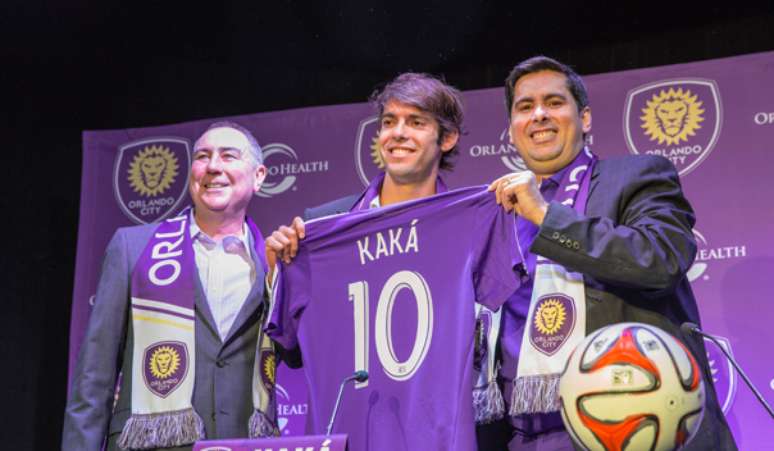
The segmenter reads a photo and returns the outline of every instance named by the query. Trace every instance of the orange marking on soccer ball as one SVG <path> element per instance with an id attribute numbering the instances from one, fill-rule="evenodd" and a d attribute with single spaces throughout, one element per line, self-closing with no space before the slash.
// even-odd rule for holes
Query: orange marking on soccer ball
<path id="1" fill-rule="evenodd" d="M 650 419 L 657 422 L 657 418 L 643 414 L 630 416 L 619 422 L 612 423 L 599 421 L 592 418 L 582 413 L 582 410 L 579 414 L 581 420 L 584 424 L 595 436 L 600 441 L 607 451 L 621 451 L 625 443 L 642 424 Z"/>
<path id="2" fill-rule="evenodd" d="M 612 347 L 599 358 L 590 369 L 590 371 L 595 371 L 609 365 L 622 364 L 628 365 L 632 364 L 638 366 L 654 375 L 656 380 L 660 381 L 660 374 L 657 368 L 651 360 L 641 353 L 635 343 L 631 328 L 624 329 L 619 338 Z"/>

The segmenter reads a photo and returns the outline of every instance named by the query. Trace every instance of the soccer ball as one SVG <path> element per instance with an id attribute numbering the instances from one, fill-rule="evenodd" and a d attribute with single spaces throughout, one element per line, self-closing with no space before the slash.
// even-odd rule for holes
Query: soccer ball
<path id="1" fill-rule="evenodd" d="M 562 417 L 567 430 L 577 445 L 589 450 L 673 450 L 685 445 L 698 428 L 702 418 L 705 395 L 700 369 L 691 353 L 681 342 L 657 327 L 639 323 L 620 323 L 595 331 L 584 339 L 572 353 L 560 378 L 559 390 Z"/>

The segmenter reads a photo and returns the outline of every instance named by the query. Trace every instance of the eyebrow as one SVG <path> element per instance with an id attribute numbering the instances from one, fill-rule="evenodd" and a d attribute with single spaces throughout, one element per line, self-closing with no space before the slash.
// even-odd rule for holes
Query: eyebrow
<path id="1" fill-rule="evenodd" d="M 218 147 L 214 149 L 222 152 L 224 151 L 228 151 L 232 150 L 237 151 L 243 154 L 243 150 L 239 148 L 235 147 L 224 146 L 222 147 Z M 199 147 L 194 149 L 194 152 L 205 151 L 213 150 L 209 147 Z"/>
<path id="2" fill-rule="evenodd" d="M 544 99 L 559 98 L 563 99 L 567 99 L 567 96 L 561 93 L 557 92 L 551 92 L 541 97 Z M 514 99 L 514 105 L 520 103 L 530 101 L 535 101 L 535 97 L 531 96 L 526 96 Z"/>
<path id="3" fill-rule="evenodd" d="M 428 114 L 419 114 L 413 113 L 408 115 L 409 120 L 410 119 L 418 119 L 431 120 L 432 116 Z M 382 120 L 384 118 L 394 118 L 398 116 L 394 113 L 385 113 L 381 115 Z"/>

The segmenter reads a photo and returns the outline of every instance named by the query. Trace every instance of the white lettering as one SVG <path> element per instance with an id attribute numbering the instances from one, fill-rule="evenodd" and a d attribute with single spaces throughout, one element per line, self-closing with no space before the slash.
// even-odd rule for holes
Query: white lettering
<path id="1" fill-rule="evenodd" d="M 469 152 L 472 157 L 488 156 L 492 156 L 504 154 L 509 154 L 517 152 L 512 145 L 501 143 L 502 144 L 490 145 L 475 145 L 470 148 Z"/>
<path id="2" fill-rule="evenodd" d="M 388 257 L 397 254 L 403 254 L 410 251 L 419 252 L 418 237 L 416 226 L 418 220 L 414 219 L 410 224 L 410 229 L 407 237 L 404 243 L 400 238 L 405 235 L 402 228 L 387 229 L 387 232 L 378 232 L 372 237 L 367 236 L 357 240 L 358 255 L 360 260 L 361 265 L 384 257 Z M 375 242 L 374 248 L 370 248 L 370 244 Z"/>
<path id="3" fill-rule="evenodd" d="M 368 247 L 369 237 L 367 236 L 362 240 L 358 240 L 357 242 L 359 253 L 361 265 L 365 265 L 365 258 L 363 257 L 368 257 L 369 261 L 373 261 L 374 259 L 373 255 L 369 252 Z"/>
<path id="4" fill-rule="evenodd" d="M 697 253 L 696 261 L 721 260 L 746 257 L 746 246 L 742 245 L 743 246 L 727 246 L 714 248 L 700 249 Z"/>
<path id="5" fill-rule="evenodd" d="M 278 404 L 277 409 L 277 413 L 282 416 L 299 415 L 306 415 L 308 410 L 308 404 Z"/>
<path id="6" fill-rule="evenodd" d="M 165 233 L 156 233 L 155 236 L 157 238 L 172 238 L 183 235 L 185 231 L 186 222 L 184 217 L 180 216 L 167 220 L 167 222 L 180 222 L 180 228 L 178 231 Z"/>
<path id="7" fill-rule="evenodd" d="M 402 229 L 397 229 L 389 229 L 390 247 L 390 255 L 394 254 L 396 247 L 399 253 L 403 253 L 403 249 L 401 247 L 399 240 L 400 236 L 402 232 Z M 396 231 L 397 230 L 397 233 L 393 233 Z"/>
<path id="8" fill-rule="evenodd" d="M 160 210 L 161 207 L 170 206 L 176 201 L 173 197 L 166 197 L 168 198 L 149 199 L 147 200 L 143 199 L 133 200 L 128 202 L 127 205 L 130 209 L 153 208 L 157 208 Z"/>
<path id="9" fill-rule="evenodd" d="M 758 125 L 763 125 L 770 124 L 774 123 L 774 112 L 770 112 L 768 113 L 764 112 L 760 112 L 755 114 L 754 118 L 754 122 Z"/>
<path id="10" fill-rule="evenodd" d="M 376 250 L 375 259 L 377 259 L 383 256 L 387 256 L 391 255 L 387 249 L 387 245 L 385 241 L 381 232 L 376 234 L 377 242 L 377 246 Z"/>
<path id="11" fill-rule="evenodd" d="M 180 249 L 172 251 L 176 248 L 183 242 L 184 236 L 181 236 L 177 241 L 173 243 L 165 241 L 158 242 L 153 246 L 151 258 L 155 260 L 176 257 L 182 255 L 182 250 Z M 161 253 L 162 248 L 166 249 L 168 252 Z"/>
<path id="12" fill-rule="evenodd" d="M 148 274 L 151 281 L 158 286 L 165 286 L 174 282 L 180 274 L 181 268 L 180 263 L 175 260 L 162 260 L 151 266 Z M 173 272 L 168 278 L 159 278 L 157 273 L 161 268 L 166 266 L 171 266 Z"/>
<path id="13" fill-rule="evenodd" d="M 315 161 L 299 163 L 284 163 L 273 165 L 268 167 L 268 174 L 271 176 L 287 176 L 305 173 L 310 173 L 328 171 L 328 160 L 322 161 Z"/>
<path id="14" fill-rule="evenodd" d="M 415 226 L 418 221 L 419 220 L 415 219 L 411 222 L 411 226 L 407 243 L 405 247 L 405 252 L 409 252 L 409 249 L 413 248 L 414 252 L 419 252 L 418 243 L 418 239 L 416 230 Z"/>

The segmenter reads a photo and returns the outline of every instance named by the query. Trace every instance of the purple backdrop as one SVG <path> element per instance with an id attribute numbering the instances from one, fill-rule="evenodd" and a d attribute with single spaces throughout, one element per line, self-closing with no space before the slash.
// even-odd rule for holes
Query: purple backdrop
<path id="1" fill-rule="evenodd" d="M 774 221 L 769 180 L 774 170 L 774 88 L 774 52 L 693 63 L 584 77 L 590 92 L 593 120 L 590 146 L 601 157 L 630 153 L 656 153 L 671 159 L 680 171 L 685 191 L 699 217 L 695 232 L 699 246 L 697 260 L 689 273 L 700 307 L 704 329 L 719 336 L 747 371 L 768 401 L 774 403 L 774 370 L 765 350 L 774 340 L 774 330 L 766 318 L 774 317 L 770 294 L 766 294 L 764 278 L 774 276 L 774 239 L 764 233 Z M 83 133 L 83 168 L 79 233 L 70 338 L 70 365 L 72 369 L 91 308 L 104 249 L 116 227 L 162 219 L 180 210 L 190 202 L 185 192 L 191 143 L 213 119 L 166 126 L 108 131 L 88 131 Z M 361 190 L 366 182 L 377 170 L 370 152 L 376 124 L 372 109 L 366 104 L 349 104 L 230 117 L 252 130 L 263 147 L 270 176 L 250 212 L 265 234 L 300 214 L 304 208 Z M 514 148 L 508 144 L 502 88 L 465 92 L 468 134 L 461 139 L 457 169 L 446 178 L 450 188 L 486 182 L 520 166 Z M 708 345 L 720 399 L 741 449 L 759 449 L 770 444 L 771 421 L 713 345 Z M 280 368 L 278 395 L 282 434 L 302 434 L 307 406 L 301 373 Z"/>

